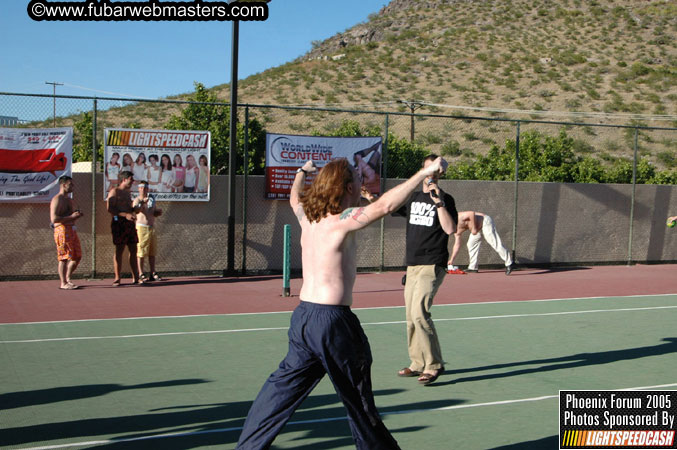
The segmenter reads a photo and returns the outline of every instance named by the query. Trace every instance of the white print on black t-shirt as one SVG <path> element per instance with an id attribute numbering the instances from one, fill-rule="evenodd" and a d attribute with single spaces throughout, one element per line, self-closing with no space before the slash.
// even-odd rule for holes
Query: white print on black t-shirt
<path id="1" fill-rule="evenodd" d="M 421 225 L 429 227 L 433 225 L 434 219 L 436 212 L 434 205 L 423 202 L 412 202 L 409 223 L 415 225 Z"/>

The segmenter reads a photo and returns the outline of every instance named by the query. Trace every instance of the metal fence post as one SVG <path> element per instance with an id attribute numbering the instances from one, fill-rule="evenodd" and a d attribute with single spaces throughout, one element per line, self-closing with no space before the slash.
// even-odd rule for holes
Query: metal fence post
<path id="1" fill-rule="evenodd" d="M 515 159 L 515 177 L 514 194 L 513 217 L 512 247 L 512 258 L 513 262 L 516 262 L 516 250 L 517 228 L 518 202 L 519 171 L 519 154 L 520 132 L 520 121 L 517 121 L 516 126 L 516 136 Z"/>
<path id="2" fill-rule="evenodd" d="M 97 139 L 96 135 L 97 123 L 97 99 L 93 99 L 93 106 L 92 129 L 92 155 L 91 178 L 91 197 L 92 202 L 91 213 L 91 236 L 92 241 L 91 262 L 92 266 L 91 275 L 91 279 L 96 279 L 96 210 L 97 212 L 96 203 L 96 177 L 97 155 Z"/>
<path id="3" fill-rule="evenodd" d="M 634 153 L 633 164 L 632 187 L 631 199 L 629 225 L 628 259 L 627 265 L 632 265 L 632 248 L 633 238 L 634 218 L 635 196 L 636 192 L 637 172 L 638 139 L 638 130 L 636 127 L 634 130 Z"/>
<path id="4" fill-rule="evenodd" d="M 291 227 L 288 223 L 284 225 L 283 252 L 283 297 L 290 297 L 290 278 L 291 274 L 290 267 L 290 258 L 291 236 Z"/>
<path id="5" fill-rule="evenodd" d="M 246 273 L 246 259 L 247 237 L 247 199 L 248 163 L 248 142 L 249 138 L 248 134 L 249 122 L 249 107 L 247 104 L 245 107 L 244 132 L 243 157 L 243 176 L 242 199 L 242 216 L 243 226 L 242 249 L 242 267 L 241 271 L 244 276 Z"/>
<path id="6" fill-rule="evenodd" d="M 380 190 L 382 196 L 386 188 L 387 173 L 388 145 L 389 121 L 389 115 L 385 114 L 385 135 L 382 147 L 382 152 L 383 156 L 381 162 L 381 175 Z M 385 268 L 385 217 L 382 217 L 380 223 L 380 264 L 379 271 L 383 272 Z"/>

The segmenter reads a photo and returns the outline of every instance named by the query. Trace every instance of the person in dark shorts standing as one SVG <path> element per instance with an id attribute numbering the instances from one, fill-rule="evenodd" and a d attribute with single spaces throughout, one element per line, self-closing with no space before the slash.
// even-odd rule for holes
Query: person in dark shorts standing
<path id="1" fill-rule="evenodd" d="M 414 193 L 403 207 L 394 214 L 407 217 L 406 238 L 406 262 L 407 268 L 404 294 L 405 298 L 408 351 L 411 364 L 398 371 L 398 375 L 404 377 L 418 377 L 418 382 L 424 385 L 434 382 L 444 371 L 444 363 L 436 330 L 432 319 L 431 310 L 435 294 L 441 285 L 446 274 L 446 264 L 449 256 L 448 249 L 448 236 L 456 231 L 458 215 L 453 197 L 440 189 L 437 183 L 439 174 L 433 172 L 422 182 L 422 190 Z M 423 161 L 424 170 L 436 159 L 436 155 L 429 155 Z"/>
<path id="2" fill-rule="evenodd" d="M 107 199 L 107 210 L 112 215 L 111 228 L 113 242 L 115 246 L 114 261 L 114 268 L 115 278 L 112 286 L 119 286 L 121 283 L 121 274 L 122 260 L 125 247 L 129 249 L 129 261 L 134 284 L 142 283 L 139 277 L 137 258 L 137 245 L 138 241 L 135 223 L 136 220 L 134 212 L 130 190 L 134 180 L 132 171 L 122 171 L 119 175 L 119 182 L 118 186 L 110 190 Z"/>

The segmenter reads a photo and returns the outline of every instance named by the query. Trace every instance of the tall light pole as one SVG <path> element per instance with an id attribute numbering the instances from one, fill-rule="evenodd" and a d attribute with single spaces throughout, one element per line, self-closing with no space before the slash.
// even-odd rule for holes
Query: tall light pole
<path id="1" fill-rule="evenodd" d="M 63 86 L 63 83 L 51 82 L 45 82 L 45 84 L 49 84 L 53 86 L 53 126 L 56 127 L 56 111 L 55 92 L 56 86 Z"/>
<path id="2" fill-rule="evenodd" d="M 236 180 L 237 140 L 237 118 L 238 66 L 239 26 L 239 21 L 233 19 L 232 24 L 231 70 L 230 101 L 229 161 L 228 183 L 229 187 L 228 210 L 227 264 L 227 268 L 223 276 L 233 275 L 235 271 L 234 265 L 235 255 L 235 214 L 236 198 L 235 194 Z"/>

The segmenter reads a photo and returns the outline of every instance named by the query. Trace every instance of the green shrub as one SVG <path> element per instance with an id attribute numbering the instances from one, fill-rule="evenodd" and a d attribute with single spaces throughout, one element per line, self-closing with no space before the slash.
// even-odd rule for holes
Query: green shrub
<path id="1" fill-rule="evenodd" d="M 452 140 L 447 142 L 442 145 L 441 150 L 441 154 L 444 156 L 450 156 L 452 157 L 461 155 L 461 150 L 459 141 Z"/>
<path id="2" fill-rule="evenodd" d="M 668 168 L 672 168 L 677 166 L 677 159 L 675 151 L 665 151 L 659 152 L 656 156 L 656 158 Z"/>

